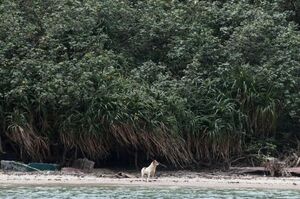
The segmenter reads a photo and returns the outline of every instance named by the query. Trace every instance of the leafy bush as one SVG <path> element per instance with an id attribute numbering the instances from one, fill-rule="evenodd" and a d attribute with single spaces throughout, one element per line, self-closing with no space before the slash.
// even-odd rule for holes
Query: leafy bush
<path id="1" fill-rule="evenodd" d="M 108 0 L 100 1 L 91 0 L 85 1 L 5 1 L 0 4 L 0 107 L 0 150 L 13 150 L 24 160 L 48 160 L 65 161 L 65 157 L 85 156 L 100 161 L 122 152 L 130 159 L 138 156 L 163 159 L 176 166 L 190 166 L 204 161 L 228 162 L 232 157 L 254 153 L 265 139 L 272 140 L 272 149 L 283 151 L 284 142 L 299 139 L 300 113 L 300 37 L 298 16 L 299 10 L 296 1 L 287 3 L 280 0 L 268 1 L 151 1 Z M 288 146 L 296 149 L 296 143 Z"/>

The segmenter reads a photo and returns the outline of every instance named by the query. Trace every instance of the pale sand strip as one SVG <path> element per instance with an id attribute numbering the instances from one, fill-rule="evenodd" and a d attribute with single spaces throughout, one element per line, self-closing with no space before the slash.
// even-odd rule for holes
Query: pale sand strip
<path id="1" fill-rule="evenodd" d="M 188 178 L 182 177 L 161 177 L 157 179 L 153 179 L 149 182 L 142 181 L 140 178 L 125 178 L 121 179 L 102 177 L 98 177 L 91 175 L 78 176 L 72 175 L 65 175 L 41 174 L 31 173 L 33 174 L 3 173 L 0 172 L 0 186 L 32 185 L 49 185 L 53 186 L 70 185 L 93 186 L 102 186 L 106 185 L 123 186 L 153 186 L 158 187 L 162 186 L 183 187 L 213 188 L 220 189 L 252 188 L 257 189 L 287 189 L 300 190 L 300 178 L 295 177 L 283 178 L 259 177 L 252 177 L 223 178 L 219 176 L 218 179 L 211 179 L 203 177 Z"/>

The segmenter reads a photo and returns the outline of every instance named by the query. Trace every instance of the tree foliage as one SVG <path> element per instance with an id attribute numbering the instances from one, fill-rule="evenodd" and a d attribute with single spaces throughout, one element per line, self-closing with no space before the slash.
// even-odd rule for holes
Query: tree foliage
<path id="1" fill-rule="evenodd" d="M 189 1 L 89 0 L 85 1 L 53 0 L 41 1 L 3 0 L 0 5 L 0 138 L 1 150 L 15 150 L 23 160 L 44 160 L 57 159 L 58 153 L 85 156 L 100 161 L 117 153 L 122 153 L 133 159 L 133 155 L 146 154 L 150 158 L 161 158 L 176 166 L 185 166 L 205 161 L 228 161 L 233 157 L 247 155 L 256 140 L 271 140 L 260 146 L 271 144 L 278 145 L 278 150 L 283 151 L 288 147 L 296 150 L 300 124 L 300 53 L 299 6 L 297 1 L 268 0 L 264 1 L 243 0 L 219 1 Z"/>

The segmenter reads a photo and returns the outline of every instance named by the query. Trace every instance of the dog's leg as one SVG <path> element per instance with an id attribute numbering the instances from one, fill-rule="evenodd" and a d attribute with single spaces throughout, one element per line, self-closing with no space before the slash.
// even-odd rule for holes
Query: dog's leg
<path id="1" fill-rule="evenodd" d="M 150 174 L 151 176 L 150 172 L 148 172 L 147 177 L 147 182 L 149 182 Z"/>
<path id="2" fill-rule="evenodd" d="M 141 177 L 143 182 L 144 174 L 144 168 L 142 168 L 141 173 Z"/>
<path id="3" fill-rule="evenodd" d="M 156 172 L 156 168 L 154 168 L 152 175 L 153 179 L 155 176 Z"/>

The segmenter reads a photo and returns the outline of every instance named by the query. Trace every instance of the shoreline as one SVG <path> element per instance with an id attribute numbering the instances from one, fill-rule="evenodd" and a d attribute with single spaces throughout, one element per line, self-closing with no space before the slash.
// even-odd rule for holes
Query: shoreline
<path id="1" fill-rule="evenodd" d="M 300 190 L 300 177 L 264 177 L 252 175 L 245 175 L 241 176 L 221 174 L 214 175 L 213 173 L 201 172 L 179 171 L 180 175 L 176 171 L 169 172 L 164 175 L 164 171 L 158 172 L 161 173 L 159 177 L 152 179 L 148 182 L 144 181 L 138 177 L 138 173 L 128 174 L 131 177 L 122 178 L 118 178 L 111 176 L 102 174 L 99 176 L 99 172 L 84 174 L 67 174 L 59 172 L 52 173 L 24 172 L 0 172 L 0 187 L 15 186 L 79 186 L 125 186 L 148 187 L 182 187 L 186 188 L 217 189 L 269 189 L 292 190 Z"/>

